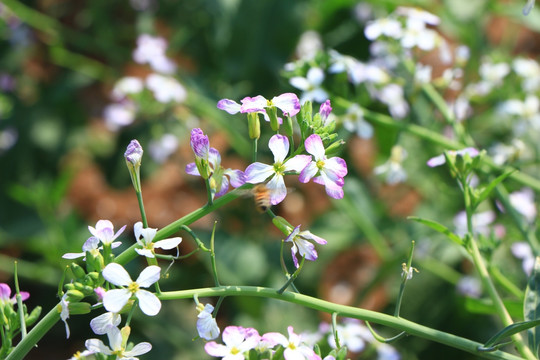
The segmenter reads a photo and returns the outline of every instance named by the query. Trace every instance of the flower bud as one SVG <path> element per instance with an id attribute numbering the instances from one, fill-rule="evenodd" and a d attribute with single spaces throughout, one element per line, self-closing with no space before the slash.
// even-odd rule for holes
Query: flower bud
<path id="1" fill-rule="evenodd" d="M 90 313 L 91 309 L 91 305 L 89 303 L 83 302 L 70 303 L 68 304 L 69 314 L 72 315 L 77 315 L 86 314 Z"/>
<path id="2" fill-rule="evenodd" d="M 77 290 L 68 290 L 66 293 L 67 296 L 66 297 L 67 301 L 71 303 L 71 302 L 76 303 L 83 299 L 85 296 L 81 291 Z"/>
<path id="3" fill-rule="evenodd" d="M 41 314 L 42 310 L 41 306 L 38 306 L 34 308 L 30 314 L 25 315 L 25 322 L 27 326 L 32 326 L 39 318 Z"/>
<path id="4" fill-rule="evenodd" d="M 83 268 L 77 264 L 76 263 L 72 263 L 70 266 L 70 268 L 73 274 L 76 279 L 83 279 L 86 275 L 86 274 Z"/>
<path id="5" fill-rule="evenodd" d="M 248 124 L 249 136 L 252 139 L 259 139 L 260 137 L 260 124 L 259 117 L 258 113 L 254 112 L 250 113 L 247 113 Z"/>
<path id="6" fill-rule="evenodd" d="M 283 127 L 286 135 L 290 137 L 292 137 L 294 133 L 293 126 L 293 122 L 291 117 L 289 116 L 288 115 L 283 123 Z"/>
<path id="7" fill-rule="evenodd" d="M 287 236 L 293 231 L 294 227 L 286 220 L 283 217 L 277 216 L 272 219 L 273 224 L 284 234 Z"/>
<path id="8" fill-rule="evenodd" d="M 269 116 L 271 129 L 274 131 L 278 131 L 279 129 L 279 123 L 277 115 L 277 109 L 275 106 L 271 106 L 265 108 L 267 115 Z"/>
<path id="9" fill-rule="evenodd" d="M 128 146 L 124 155 L 130 176 L 134 187 L 136 192 L 140 193 L 141 189 L 140 182 L 140 168 L 142 159 L 143 151 L 142 147 L 137 140 L 132 140 Z"/>

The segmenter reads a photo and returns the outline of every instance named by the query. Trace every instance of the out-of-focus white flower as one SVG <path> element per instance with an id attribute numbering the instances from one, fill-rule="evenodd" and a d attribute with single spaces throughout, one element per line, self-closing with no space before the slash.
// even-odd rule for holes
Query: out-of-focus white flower
<path id="1" fill-rule="evenodd" d="M 431 82 L 432 71 L 432 67 L 429 65 L 424 65 L 420 63 L 417 63 L 416 66 L 414 77 L 415 78 L 415 82 L 419 84 L 426 84 Z"/>
<path id="2" fill-rule="evenodd" d="M 530 246 L 527 242 L 516 242 L 512 244 L 511 249 L 512 254 L 517 258 L 522 260 L 522 266 L 523 270 L 527 276 L 530 276 L 534 267 L 535 257 Z"/>
<path id="3" fill-rule="evenodd" d="M 363 112 L 359 105 L 355 103 L 348 107 L 346 114 L 343 117 L 343 125 L 345 129 L 349 131 L 357 134 L 360 138 L 367 139 L 371 138 L 373 135 L 373 126 L 364 119 Z"/>
<path id="4" fill-rule="evenodd" d="M 455 50 L 455 57 L 456 65 L 461 66 L 462 66 L 469 60 L 470 56 L 470 48 L 464 45 L 459 45 Z"/>
<path id="5" fill-rule="evenodd" d="M 9 127 L 4 130 L 0 132 L 0 152 L 7 150 L 14 146 L 16 144 L 18 137 L 18 133 L 16 129 L 12 127 Z"/>
<path id="6" fill-rule="evenodd" d="M 359 23 L 363 24 L 367 21 L 373 18 L 373 9 L 371 4 L 363 1 L 356 4 L 353 9 L 353 13 L 354 17 Z"/>
<path id="7" fill-rule="evenodd" d="M 345 345 L 349 351 L 356 353 L 360 352 L 365 348 L 366 344 L 372 342 L 374 339 L 369 329 L 358 320 L 348 319 L 342 324 L 337 324 L 336 329 L 341 346 Z M 336 346 L 334 334 L 331 333 L 327 339 L 329 344 L 332 348 L 336 348 Z"/>
<path id="8" fill-rule="evenodd" d="M 522 86 L 524 91 L 529 92 L 533 92 L 540 89 L 540 66 L 538 62 L 532 59 L 520 58 L 515 58 L 512 63 L 512 67 L 515 73 L 522 78 Z"/>
<path id="9" fill-rule="evenodd" d="M 404 118 L 408 114 L 409 110 L 409 104 L 405 101 L 403 87 L 397 84 L 392 84 L 385 85 L 377 94 L 378 100 L 387 105 L 389 109 L 391 116 L 399 119 Z"/>
<path id="10" fill-rule="evenodd" d="M 296 55 L 298 59 L 306 61 L 310 61 L 315 57 L 318 52 L 323 50 L 323 45 L 322 40 L 320 34 L 312 30 L 310 30 L 305 32 L 301 35 L 298 43 L 296 49 Z"/>
<path id="11" fill-rule="evenodd" d="M 403 34 L 402 27 L 401 23 L 397 20 L 393 18 L 382 18 L 371 21 L 367 24 L 364 30 L 364 34 L 368 40 L 374 41 L 381 36 L 385 36 L 396 39 L 400 38 Z"/>
<path id="12" fill-rule="evenodd" d="M 134 94 L 138 93 L 142 91 L 144 87 L 144 83 L 140 78 L 128 76 L 120 79 L 116 83 L 111 93 L 112 100 L 118 101 L 123 100 L 126 96 L 130 94 Z"/>
<path id="13" fill-rule="evenodd" d="M 163 136 L 156 140 L 151 141 L 148 146 L 150 155 L 157 163 L 162 163 L 166 161 L 169 156 L 175 152 L 178 147 L 178 140 L 176 136 L 172 134 L 164 134 Z"/>
<path id="14" fill-rule="evenodd" d="M 458 96 L 453 103 L 449 104 L 448 103 L 449 108 L 453 111 L 456 120 L 461 121 L 466 120 L 470 115 L 472 111 L 469 100 L 466 97 L 462 96 Z"/>
<path id="15" fill-rule="evenodd" d="M 386 175 L 386 184 L 392 185 L 403 182 L 407 179 L 407 174 L 404 169 L 402 165 L 407 156 L 407 152 L 402 146 L 396 145 L 392 148 L 390 157 L 385 163 L 381 165 L 376 167 L 373 172 L 377 175 Z"/>
<path id="16" fill-rule="evenodd" d="M 414 47 L 417 47 L 422 50 L 426 51 L 430 51 L 434 49 L 440 43 L 441 39 L 437 32 L 431 29 L 426 28 L 426 24 L 424 21 L 414 18 L 407 18 L 407 25 L 401 38 L 401 45 L 405 48 L 410 49 Z"/>
<path id="17" fill-rule="evenodd" d="M 143 64 L 147 63 L 156 71 L 165 74 L 173 74 L 176 70 L 176 64 L 166 56 L 167 42 L 164 38 L 151 36 L 147 34 L 143 34 L 138 37 L 137 42 L 137 47 L 133 53 L 133 59 L 138 63 Z"/>
<path id="18" fill-rule="evenodd" d="M 135 105 L 130 101 L 122 101 L 124 102 L 111 104 L 105 107 L 103 115 L 105 122 L 106 126 L 112 131 L 116 131 L 121 128 L 132 124 L 135 119 L 136 109 Z"/>
<path id="19" fill-rule="evenodd" d="M 302 103 L 308 100 L 311 101 L 315 101 L 321 103 L 328 99 L 328 95 L 326 91 L 321 86 L 324 80 L 325 76 L 324 72 L 321 68 L 317 67 L 313 67 L 308 70 L 306 77 L 297 76 L 293 77 L 289 80 L 291 85 L 303 91 L 300 100 Z"/>
<path id="20" fill-rule="evenodd" d="M 486 236 L 490 234 L 491 229 L 490 225 L 492 224 L 496 217 L 495 213 L 492 211 L 486 211 L 473 214 L 472 219 L 472 226 L 474 234 L 481 234 Z M 454 218 L 455 231 L 458 236 L 464 236 L 468 232 L 467 225 L 467 216 L 465 211 L 460 211 Z"/>
<path id="21" fill-rule="evenodd" d="M 378 343 L 376 347 L 377 355 L 377 360 L 400 360 L 401 358 L 400 354 L 399 353 L 395 348 L 388 344 L 384 343 Z"/>
<path id="22" fill-rule="evenodd" d="M 502 165 L 508 162 L 515 161 L 527 156 L 527 150 L 526 146 L 524 142 L 518 139 L 514 138 L 509 145 L 501 143 L 497 143 L 490 148 L 489 152 L 495 164 Z"/>
<path id="23" fill-rule="evenodd" d="M 499 105 L 499 111 L 502 113 L 518 117 L 518 121 L 513 124 L 513 130 L 518 135 L 524 134 L 532 130 L 536 131 L 540 129 L 540 99 L 534 95 L 528 95 L 524 101 L 513 99 L 508 100 Z"/>
<path id="24" fill-rule="evenodd" d="M 184 87 L 175 79 L 173 77 L 156 74 L 150 74 L 146 79 L 146 85 L 153 93 L 157 101 L 164 103 L 168 103 L 172 101 L 182 103 L 187 97 L 187 93 Z"/>
<path id="25" fill-rule="evenodd" d="M 206 340 L 212 340 L 218 337 L 220 333 L 220 330 L 217 324 L 215 319 L 212 315 L 214 308 L 211 304 L 199 304 L 197 307 L 197 311 L 199 311 L 197 323 L 197 330 L 200 337 Z"/>
<path id="26" fill-rule="evenodd" d="M 436 26 L 440 24 L 440 18 L 437 16 L 424 10 L 417 8 L 400 6 L 396 9 L 395 13 L 398 15 L 404 16 L 410 19 L 414 19 L 414 20 L 423 22 L 424 24 Z"/>
<path id="27" fill-rule="evenodd" d="M 480 66 L 479 73 L 482 79 L 486 81 L 492 85 L 499 85 L 505 77 L 509 74 L 510 70 L 510 66 L 506 63 L 503 62 L 499 63 L 493 63 L 489 61 L 484 60 Z"/>
<path id="28" fill-rule="evenodd" d="M 463 295 L 474 298 L 480 298 L 482 288 L 480 280 L 474 276 L 463 276 L 458 282 L 456 286 L 457 292 Z"/>
<path id="29" fill-rule="evenodd" d="M 534 198 L 534 193 L 532 189 L 528 188 L 524 188 L 519 191 L 514 192 L 509 195 L 509 200 L 511 205 L 521 214 L 525 217 L 528 222 L 533 223 L 537 216 L 537 210 Z"/>

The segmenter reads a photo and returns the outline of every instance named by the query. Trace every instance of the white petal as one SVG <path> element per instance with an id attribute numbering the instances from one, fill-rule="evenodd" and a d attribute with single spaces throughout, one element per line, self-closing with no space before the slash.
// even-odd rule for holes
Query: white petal
<path id="1" fill-rule="evenodd" d="M 95 334 L 100 335 L 106 334 L 110 326 L 118 326 L 121 321 L 121 317 L 118 313 L 106 312 L 90 321 L 90 326 L 92 330 Z"/>
<path id="2" fill-rule="evenodd" d="M 311 161 L 312 157 L 308 155 L 296 155 L 296 156 L 286 161 L 284 165 L 285 171 L 294 171 L 299 172 L 303 170 L 309 163 Z"/>
<path id="3" fill-rule="evenodd" d="M 155 265 L 151 265 L 144 269 L 140 274 L 136 281 L 139 286 L 144 288 L 148 287 L 159 280 L 160 276 L 160 271 L 161 271 L 160 267 Z"/>
<path id="4" fill-rule="evenodd" d="M 304 91 L 308 90 L 310 88 L 311 84 L 307 79 L 303 77 L 298 76 L 296 77 L 292 77 L 289 81 L 289 82 L 292 86 Z"/>
<path id="5" fill-rule="evenodd" d="M 85 255 L 85 253 L 67 253 L 63 255 L 62 258 L 67 259 L 75 259 L 86 256 Z"/>
<path id="6" fill-rule="evenodd" d="M 85 346 L 88 350 L 92 351 L 106 355 L 111 355 L 112 353 L 111 349 L 102 342 L 101 340 L 97 339 L 89 339 L 85 341 Z"/>
<path id="7" fill-rule="evenodd" d="M 155 242 L 154 246 L 155 248 L 159 248 L 167 250 L 172 249 L 176 247 L 181 243 L 182 239 L 181 237 L 173 237 L 175 238 L 171 238 L 162 240 Z"/>
<path id="8" fill-rule="evenodd" d="M 127 351 L 124 351 L 124 355 L 127 356 L 136 356 L 141 355 L 147 353 L 152 350 L 152 346 L 150 343 L 146 342 L 142 342 L 134 346 L 131 350 Z"/>
<path id="9" fill-rule="evenodd" d="M 246 169 L 245 174 L 246 178 L 246 182 L 251 183 L 260 183 L 264 181 L 273 174 L 275 173 L 273 166 L 265 164 L 258 162 L 256 162 L 249 165 Z"/>
<path id="10" fill-rule="evenodd" d="M 131 297 L 131 292 L 126 289 L 113 289 L 106 292 L 103 297 L 103 305 L 107 311 L 115 313 L 119 313 L 126 304 Z"/>
<path id="11" fill-rule="evenodd" d="M 152 252 L 151 250 L 145 248 L 141 249 L 136 248 L 135 250 L 139 255 L 144 256 L 148 258 L 154 258 L 155 256 Z"/>
<path id="12" fill-rule="evenodd" d="M 316 161 L 325 159 L 325 151 L 324 146 L 321 139 L 319 135 L 313 134 L 308 137 L 305 141 L 305 148 L 307 152 L 313 155 Z"/>
<path id="13" fill-rule="evenodd" d="M 273 206 L 279 203 L 285 198 L 287 194 L 287 190 L 285 185 L 284 180 L 282 175 L 276 175 L 267 183 L 267 187 L 270 191 L 270 202 Z"/>
<path id="14" fill-rule="evenodd" d="M 118 286 L 126 286 L 130 284 L 132 280 L 130 276 L 124 268 L 120 265 L 116 263 L 110 263 L 103 269 L 102 274 L 105 279 L 111 283 Z"/>
<path id="15" fill-rule="evenodd" d="M 136 297 L 139 299 L 139 305 L 142 312 L 149 316 L 153 316 L 159 313 L 161 307 L 161 303 L 155 294 L 145 290 L 140 290 L 136 293 Z"/>
<path id="16" fill-rule="evenodd" d="M 138 240 L 140 239 L 143 228 L 143 226 L 142 222 L 138 221 L 140 222 L 135 223 L 134 226 L 134 234 L 136 239 Z"/>
<path id="17" fill-rule="evenodd" d="M 283 162 L 287 155 L 289 151 L 289 142 L 286 136 L 277 134 L 272 136 L 269 141 L 269 145 L 268 145 L 274 156 L 274 163 L 279 163 Z"/>

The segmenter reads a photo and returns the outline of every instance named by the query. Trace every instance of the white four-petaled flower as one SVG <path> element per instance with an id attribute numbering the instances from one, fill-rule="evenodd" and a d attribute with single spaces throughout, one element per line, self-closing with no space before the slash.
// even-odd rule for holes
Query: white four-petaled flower
<path id="1" fill-rule="evenodd" d="M 319 244 L 323 245 L 328 244 L 326 240 L 320 237 L 313 234 L 309 231 L 300 231 L 300 225 L 298 225 L 289 235 L 284 242 L 291 242 L 293 245 L 291 249 L 292 256 L 294 264 L 298 269 L 299 265 L 296 255 L 298 252 L 301 257 L 305 257 L 308 260 L 313 261 L 317 259 L 318 255 L 313 244 L 309 241 L 314 241 Z"/>
<path id="2" fill-rule="evenodd" d="M 97 352 L 106 355 L 116 355 L 116 360 L 138 360 L 136 356 L 145 354 L 151 350 L 152 346 L 149 342 L 144 342 L 137 344 L 129 350 L 126 349 L 127 340 L 127 336 L 122 336 L 122 331 L 115 327 L 111 327 L 107 332 L 110 346 L 105 345 L 100 339 L 88 339 L 85 343 L 86 348 L 90 351 Z M 129 333 L 128 329 L 127 333 Z"/>
<path id="3" fill-rule="evenodd" d="M 134 232 L 137 243 L 143 248 L 140 249 L 136 248 L 135 251 L 140 255 L 150 258 L 154 258 L 155 256 L 154 249 L 157 248 L 168 250 L 173 249 L 179 245 L 182 240 L 181 236 L 157 241 L 153 243 L 153 240 L 158 230 L 154 228 L 143 228 L 142 222 L 137 222 L 134 226 Z"/>

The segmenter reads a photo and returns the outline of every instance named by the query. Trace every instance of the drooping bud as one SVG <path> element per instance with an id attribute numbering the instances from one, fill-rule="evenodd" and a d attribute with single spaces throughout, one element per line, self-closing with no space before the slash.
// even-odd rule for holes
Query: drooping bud
<path id="1" fill-rule="evenodd" d="M 275 216 L 272 220 L 273 224 L 284 234 L 287 236 L 291 233 L 294 228 L 287 220 L 280 216 Z"/>

